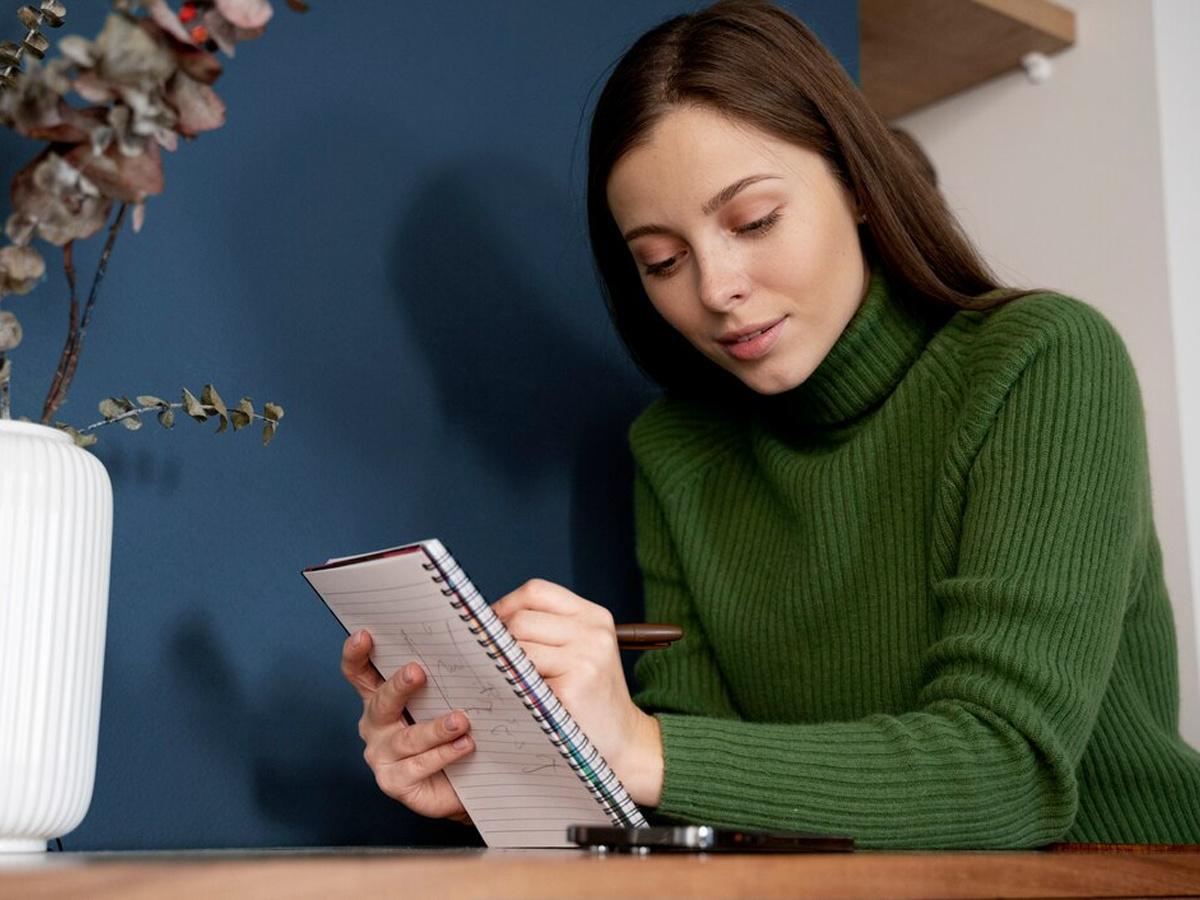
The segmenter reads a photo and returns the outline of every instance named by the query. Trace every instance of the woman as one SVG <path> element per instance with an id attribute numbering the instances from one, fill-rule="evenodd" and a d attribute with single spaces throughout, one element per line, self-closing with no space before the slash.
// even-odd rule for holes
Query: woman
<path id="1" fill-rule="evenodd" d="M 672 818 L 728 825 L 851 834 L 867 847 L 1026 847 L 1061 841 L 1200 843 L 1200 756 L 1179 738 L 1174 632 L 1151 511 L 1142 408 L 1134 370 L 1119 337 L 1097 311 L 1063 295 L 1002 289 L 969 244 L 932 186 L 827 51 L 801 23 L 768 3 L 730 2 L 669 21 L 641 38 L 615 68 L 592 117 L 588 225 L 612 316 L 637 362 L 667 390 L 632 426 L 638 551 L 648 619 L 682 624 L 685 640 L 639 660 L 637 702 L 626 691 L 608 611 L 552 583 L 533 581 L 497 602 L 496 611 L 638 802 Z M 366 756 L 383 791 L 426 815 L 465 817 L 441 770 L 473 749 L 465 714 L 409 727 L 399 717 L 405 698 L 425 677 L 414 662 L 383 684 L 368 664 L 369 634 L 347 640 L 342 669 L 363 697 Z"/>

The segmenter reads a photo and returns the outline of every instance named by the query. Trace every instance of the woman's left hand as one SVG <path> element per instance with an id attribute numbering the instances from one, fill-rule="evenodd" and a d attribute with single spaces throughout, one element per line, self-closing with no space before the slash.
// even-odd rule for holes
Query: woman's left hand
<path id="1" fill-rule="evenodd" d="M 663 770 L 661 734 L 657 720 L 638 709 L 631 699 L 621 665 L 613 618 L 608 610 L 550 582 L 534 578 L 498 601 L 491 607 L 519 643 L 540 674 L 612 768 L 637 804 L 656 807 L 661 794 Z"/>

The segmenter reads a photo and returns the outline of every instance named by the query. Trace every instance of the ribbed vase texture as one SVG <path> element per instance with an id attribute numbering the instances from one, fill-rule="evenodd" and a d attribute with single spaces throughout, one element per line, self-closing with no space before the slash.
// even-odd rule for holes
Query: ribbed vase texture
<path id="1" fill-rule="evenodd" d="M 84 817 L 92 797 L 96 760 L 112 536 L 112 490 L 102 463 L 59 430 L 29 423 L 0 421 L 0 852 L 45 851 L 47 840 L 73 830 Z"/>

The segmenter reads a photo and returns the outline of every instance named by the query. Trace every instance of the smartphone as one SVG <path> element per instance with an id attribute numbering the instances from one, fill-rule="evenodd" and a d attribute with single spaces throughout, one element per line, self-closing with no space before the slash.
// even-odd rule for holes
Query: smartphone
<path id="1" fill-rule="evenodd" d="M 824 853 L 853 851 L 855 846 L 853 838 L 809 834 L 750 831 L 701 825 L 638 827 L 573 825 L 567 828 L 567 839 L 575 844 L 601 852 L 610 851 L 644 853 L 651 851 L 720 852 L 737 852 Z"/>

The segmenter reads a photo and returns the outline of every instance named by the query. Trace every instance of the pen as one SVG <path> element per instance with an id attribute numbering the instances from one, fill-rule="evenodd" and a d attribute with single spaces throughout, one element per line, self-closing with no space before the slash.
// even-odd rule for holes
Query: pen
<path id="1" fill-rule="evenodd" d="M 630 623 L 616 625 L 616 633 L 620 650 L 644 650 L 666 648 L 673 642 L 683 637 L 682 628 L 674 625 L 649 623 Z"/>

